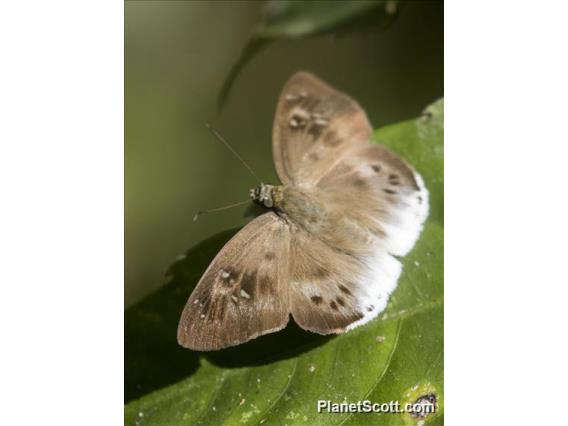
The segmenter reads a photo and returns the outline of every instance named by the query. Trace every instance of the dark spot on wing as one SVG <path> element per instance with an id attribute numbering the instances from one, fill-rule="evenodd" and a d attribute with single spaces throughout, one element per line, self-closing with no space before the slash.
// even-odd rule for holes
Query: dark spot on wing
<path id="1" fill-rule="evenodd" d="M 393 195 L 398 193 L 397 192 L 393 190 L 386 188 L 388 189 L 383 189 L 385 193 Z"/>
<path id="2" fill-rule="evenodd" d="M 308 134 L 314 138 L 314 139 L 318 139 L 321 135 L 325 127 L 316 123 L 312 123 L 308 129 Z"/>
<path id="3" fill-rule="evenodd" d="M 314 161 L 318 161 L 320 158 L 318 154 L 313 152 L 308 155 L 308 156 L 310 160 Z"/>
<path id="4" fill-rule="evenodd" d="M 360 188 L 362 188 L 366 187 L 367 184 L 364 179 L 358 178 L 356 178 L 352 180 L 352 184 L 357 187 Z"/>
<path id="5" fill-rule="evenodd" d="M 255 292 L 255 288 L 257 275 L 257 271 L 255 270 L 254 272 L 248 273 L 243 274 L 243 276 L 241 280 L 241 284 L 240 288 L 246 292 L 252 298 Z"/>
<path id="6" fill-rule="evenodd" d="M 368 312 L 372 312 L 374 309 L 375 308 L 374 305 L 370 305 L 366 308 Z"/>
<path id="7" fill-rule="evenodd" d="M 341 306 L 345 306 L 345 302 L 344 301 L 341 297 L 337 297 L 336 299 L 337 303 Z"/>
<path id="8" fill-rule="evenodd" d="M 374 171 L 378 173 L 381 169 L 380 165 L 376 164 L 374 164 L 371 166 Z"/>
<path id="9" fill-rule="evenodd" d="M 275 254 L 276 253 L 268 251 L 270 252 L 266 252 L 264 256 L 265 258 L 265 259 L 270 261 L 274 259 L 275 258 Z"/>
<path id="10" fill-rule="evenodd" d="M 260 277 L 259 276 L 257 288 L 259 293 L 262 295 L 267 295 L 275 296 L 275 286 L 273 285 L 274 281 L 275 280 L 270 277 L 265 275 Z"/>
<path id="11" fill-rule="evenodd" d="M 401 178 L 398 175 L 394 174 L 390 174 L 389 177 L 389 183 L 394 186 L 399 185 L 400 183 L 399 179 Z"/>
<path id="12" fill-rule="evenodd" d="M 350 290 L 346 287 L 345 286 L 340 284 L 338 287 L 342 293 L 352 296 L 352 294 Z"/>
<path id="13" fill-rule="evenodd" d="M 338 306 L 337 305 L 333 300 L 330 304 L 330 306 L 332 309 L 337 311 L 338 310 Z"/>
<path id="14" fill-rule="evenodd" d="M 311 300 L 314 304 L 319 305 L 323 300 L 321 296 L 311 296 Z"/>
<path id="15" fill-rule="evenodd" d="M 321 279 L 326 277 L 329 276 L 329 271 L 326 269 L 318 265 L 314 271 L 313 276 L 316 278 Z"/>
<path id="16" fill-rule="evenodd" d="M 334 132 L 330 131 L 325 134 L 324 139 L 324 144 L 327 145 L 331 146 L 335 146 L 341 143 L 342 141 L 340 137 Z"/>
<path id="17" fill-rule="evenodd" d="M 418 196 L 417 198 L 420 205 L 421 204 L 423 203 L 423 200 L 422 196 Z"/>

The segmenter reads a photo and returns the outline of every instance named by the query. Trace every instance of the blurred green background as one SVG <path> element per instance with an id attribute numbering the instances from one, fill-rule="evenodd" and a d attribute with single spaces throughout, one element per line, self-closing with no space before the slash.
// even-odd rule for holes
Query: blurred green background
<path id="1" fill-rule="evenodd" d="M 273 114 L 281 87 L 289 76 L 297 70 L 309 70 L 354 98 L 363 106 L 375 128 L 417 116 L 426 105 L 443 96 L 443 2 L 404 2 L 397 5 L 394 20 L 380 31 L 352 31 L 294 40 L 288 39 L 276 40 L 257 53 L 237 76 L 226 103 L 219 112 L 217 105 L 218 96 L 224 82 L 262 17 L 264 1 L 126 1 L 125 6 L 125 304 L 129 306 L 163 283 L 165 271 L 178 255 L 205 238 L 223 230 L 245 224 L 244 207 L 203 216 L 194 224 L 192 218 L 196 210 L 224 205 L 248 199 L 248 190 L 257 183 L 243 167 L 205 128 L 204 122 L 211 122 L 247 161 L 265 182 L 277 182 L 271 155 L 271 137 Z M 387 2 L 380 7 L 392 8 L 393 2 Z"/>

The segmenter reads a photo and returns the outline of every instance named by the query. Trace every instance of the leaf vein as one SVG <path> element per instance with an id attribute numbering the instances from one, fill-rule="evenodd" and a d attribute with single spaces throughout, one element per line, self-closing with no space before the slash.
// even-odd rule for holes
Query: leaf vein
<path id="1" fill-rule="evenodd" d="M 387 371 L 398 346 L 399 339 L 400 333 L 404 319 L 402 317 L 398 322 L 397 326 L 397 330 L 395 336 L 395 342 L 383 369 L 383 370 L 373 385 L 368 391 L 363 398 L 365 401 L 371 393 L 375 390 L 377 386 L 383 378 Z M 336 425 L 341 426 L 346 422 L 352 417 L 353 413 L 349 413 L 347 417 L 344 418 L 341 422 Z"/>
<path id="2" fill-rule="evenodd" d="M 259 418 L 259 422 L 256 424 L 260 425 L 260 422 L 264 416 L 266 416 L 272 409 L 282 398 L 289 388 L 292 381 L 296 372 L 297 367 L 299 358 L 295 358 L 295 361 L 289 378 L 284 388 L 281 392 L 280 394 L 275 400 L 264 412 Z"/>

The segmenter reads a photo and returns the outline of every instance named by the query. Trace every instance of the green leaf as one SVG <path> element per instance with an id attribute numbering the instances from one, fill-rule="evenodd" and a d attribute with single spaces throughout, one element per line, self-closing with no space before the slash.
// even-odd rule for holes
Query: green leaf
<path id="1" fill-rule="evenodd" d="M 300 330 L 293 322 L 281 332 L 261 337 L 245 344 L 217 352 L 198 353 L 179 347 L 176 342 L 176 329 L 180 313 L 195 284 L 216 253 L 236 231 L 229 231 L 211 238 L 192 249 L 171 267 L 172 282 L 127 311 L 125 317 L 125 389 L 126 395 L 125 424 L 169 425 L 198 424 L 303 424 L 318 425 L 339 424 L 354 425 L 369 424 L 416 425 L 419 419 L 407 413 L 358 414 L 317 412 L 317 399 L 342 403 L 366 400 L 376 403 L 395 401 L 412 403 L 422 396 L 434 394 L 437 401 L 437 412 L 424 418 L 426 425 L 443 424 L 443 100 L 426 109 L 422 117 L 379 129 L 374 138 L 404 156 L 421 173 L 430 192 L 431 214 L 415 247 L 403 260 L 403 273 L 385 311 L 375 320 L 346 334 L 335 336 L 321 336 Z"/>
<path id="2" fill-rule="evenodd" d="M 218 108 L 222 107 L 228 96 L 234 82 L 247 63 L 270 42 L 280 39 L 297 39 L 329 34 L 336 36 L 341 36 L 354 32 L 360 32 L 379 31 L 388 27 L 398 15 L 400 5 L 398 1 L 362 0 L 341 1 L 333 0 L 270 0 L 263 3 L 261 19 L 251 37 L 243 49 L 239 58 L 230 71 L 222 86 L 218 99 Z"/>

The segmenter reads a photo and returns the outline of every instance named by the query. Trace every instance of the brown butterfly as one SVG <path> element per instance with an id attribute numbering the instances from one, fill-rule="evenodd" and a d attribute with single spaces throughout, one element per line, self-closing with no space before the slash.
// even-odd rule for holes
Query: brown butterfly
<path id="1" fill-rule="evenodd" d="M 226 244 L 204 273 L 183 310 L 177 334 L 179 344 L 190 349 L 206 351 L 237 345 L 262 335 L 284 329 L 291 316 L 303 329 L 321 334 L 342 333 L 370 321 L 384 309 L 401 273 L 401 264 L 394 256 L 403 256 L 412 248 L 420 233 L 428 212 L 428 193 L 421 178 L 409 164 L 383 146 L 369 143 L 374 133 L 365 113 L 355 101 L 306 72 L 297 72 L 286 84 L 278 102 L 273 131 L 273 154 L 277 172 L 282 184 L 278 186 L 262 184 L 250 192 L 252 200 L 266 208 L 267 212 L 252 220 Z"/>

